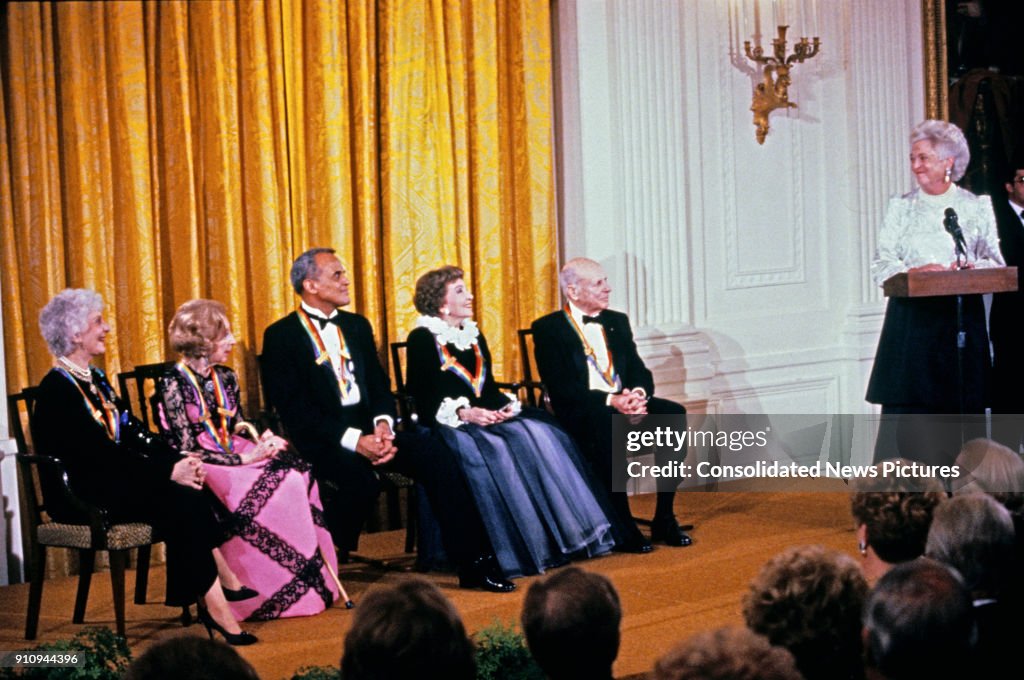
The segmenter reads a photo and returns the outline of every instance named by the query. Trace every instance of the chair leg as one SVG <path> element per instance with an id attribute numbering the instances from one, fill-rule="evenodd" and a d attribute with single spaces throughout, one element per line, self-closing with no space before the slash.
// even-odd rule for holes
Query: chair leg
<path id="1" fill-rule="evenodd" d="M 418 501 L 417 494 L 418 492 L 415 485 L 407 488 L 407 513 L 405 551 L 407 553 L 415 553 L 418 516 L 417 511 L 417 505 Z"/>
<path id="2" fill-rule="evenodd" d="M 151 553 L 151 545 L 145 545 L 138 548 L 137 559 L 135 591 L 134 600 L 135 604 L 146 604 L 148 584 L 148 575 Z"/>
<path id="3" fill-rule="evenodd" d="M 128 556 L 128 550 L 111 550 L 109 553 L 110 571 L 114 605 L 116 625 L 116 633 L 125 638 L 125 572 Z"/>
<path id="4" fill-rule="evenodd" d="M 46 552 L 46 547 L 35 542 L 32 551 L 31 574 L 28 609 L 26 618 L 25 639 L 32 640 L 36 638 L 41 605 L 41 600 L 45 574 Z"/>
<path id="5" fill-rule="evenodd" d="M 396 487 L 390 487 L 387 491 L 387 502 L 388 530 L 392 530 L 401 526 L 402 522 L 400 507 L 400 490 Z"/>
<path id="6" fill-rule="evenodd" d="M 73 623 L 80 624 L 84 622 L 84 619 L 95 561 L 95 550 L 89 549 L 81 549 L 78 551 L 79 557 L 79 577 L 73 617 Z"/>

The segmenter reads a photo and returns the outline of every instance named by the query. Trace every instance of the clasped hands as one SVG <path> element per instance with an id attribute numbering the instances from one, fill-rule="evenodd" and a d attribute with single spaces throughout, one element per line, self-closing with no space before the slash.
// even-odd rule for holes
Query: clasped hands
<path id="1" fill-rule="evenodd" d="M 462 421 L 482 426 L 500 423 L 505 421 L 515 416 L 512 404 L 498 410 L 494 410 L 477 407 L 463 407 L 458 410 L 458 416 Z"/>
<path id="2" fill-rule="evenodd" d="M 610 396 L 609 405 L 621 414 L 633 416 L 641 416 L 647 414 L 647 406 L 648 398 L 645 392 L 639 388 L 633 388 L 631 389 L 625 389 L 621 392 Z"/>
<path id="3" fill-rule="evenodd" d="M 394 442 L 395 436 L 390 426 L 386 420 L 381 420 L 377 422 L 373 433 L 360 436 L 356 448 L 357 453 L 367 458 L 375 466 L 384 464 L 392 460 L 397 452 Z"/>
<path id="4" fill-rule="evenodd" d="M 172 469 L 171 476 L 172 481 L 183 486 L 199 490 L 203 487 L 205 480 L 206 473 L 199 453 L 191 452 L 187 452 L 180 460 L 176 462 Z"/>
<path id="5" fill-rule="evenodd" d="M 268 428 L 261 434 L 259 439 L 255 448 L 241 455 L 243 464 L 249 464 L 269 458 L 286 449 L 289 444 L 283 438 L 273 434 Z"/>

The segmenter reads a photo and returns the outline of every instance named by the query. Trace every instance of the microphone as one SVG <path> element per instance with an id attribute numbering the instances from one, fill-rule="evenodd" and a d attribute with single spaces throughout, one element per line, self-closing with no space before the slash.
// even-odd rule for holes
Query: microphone
<path id="1" fill-rule="evenodd" d="M 945 230 L 953 237 L 958 255 L 963 255 L 966 260 L 966 252 L 965 241 L 962 230 L 958 222 L 958 215 L 952 207 L 946 207 L 944 214 L 945 216 L 943 222 Z"/>

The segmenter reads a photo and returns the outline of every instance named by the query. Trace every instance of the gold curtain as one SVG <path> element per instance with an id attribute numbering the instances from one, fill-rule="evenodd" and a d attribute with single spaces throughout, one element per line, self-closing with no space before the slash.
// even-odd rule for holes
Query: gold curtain
<path id="1" fill-rule="evenodd" d="M 334 246 L 349 265 L 354 291 L 353 309 L 370 317 L 381 343 L 404 339 L 416 315 L 411 302 L 415 277 L 446 262 L 462 265 L 477 297 L 478 319 L 488 335 L 499 377 L 519 375 L 515 330 L 556 305 L 551 59 L 548 0 L 383 1 L 363 0 L 244 0 L 240 2 L 10 2 L 0 17 L 0 273 L 7 385 L 12 392 L 39 381 L 52 362 L 37 326 L 38 311 L 62 287 L 89 287 L 103 294 L 112 331 L 105 362 L 108 373 L 168 358 L 164 330 L 176 307 L 191 297 L 211 297 L 226 303 L 240 344 L 233 360 L 252 404 L 256 400 L 255 360 L 264 327 L 297 305 L 287 277 L 292 259 L 310 246 Z M 54 558 L 50 573 L 68 573 L 68 562 Z"/>
<path id="2" fill-rule="evenodd" d="M 421 272 L 448 262 L 463 266 L 476 295 L 479 319 L 491 342 L 497 375 L 513 377 L 519 368 L 514 331 L 556 305 L 550 17 L 547 0 L 480 1 L 267 0 L 256 2 L 12 2 L 4 7 L 0 153 L 1 251 L 6 378 L 11 391 L 38 381 L 52 363 L 37 327 L 38 312 L 51 296 L 66 286 L 95 288 L 104 297 L 113 334 L 105 361 L 108 372 L 166 358 L 165 327 L 176 306 L 192 297 L 212 297 L 226 303 L 241 343 L 234 362 L 254 399 L 254 358 L 264 328 L 297 304 L 287 280 L 291 259 L 314 244 L 334 246 L 349 266 L 354 286 L 353 309 L 370 317 L 382 342 L 404 339 L 416 315 L 411 304 L 413 283 Z"/>

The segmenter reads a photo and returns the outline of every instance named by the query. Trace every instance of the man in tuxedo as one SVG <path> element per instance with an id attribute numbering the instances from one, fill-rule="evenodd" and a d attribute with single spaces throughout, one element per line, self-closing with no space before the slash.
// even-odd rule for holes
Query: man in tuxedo
<path id="1" fill-rule="evenodd" d="M 342 555 L 356 548 L 362 528 L 380 490 L 376 469 L 394 469 L 421 482 L 438 520 L 447 554 L 459 567 L 460 586 L 501 592 L 511 591 L 515 586 L 502 576 L 478 513 L 453 454 L 421 428 L 394 433 L 395 406 L 388 379 L 380 363 L 370 323 L 364 316 L 338 310 L 350 302 L 348 273 L 332 249 L 314 248 L 300 255 L 292 265 L 290 281 L 301 300 L 300 308 L 266 328 L 260 369 L 269 401 L 277 411 L 294 446 L 312 465 L 314 476 L 331 491 L 325 510 L 326 522 Z"/>
<path id="2" fill-rule="evenodd" d="M 655 397 L 653 377 L 638 354 L 627 315 L 608 309 L 611 287 L 600 263 L 584 258 L 576 258 L 566 263 L 561 272 L 560 283 L 567 302 L 564 308 L 536 320 L 532 325 L 536 363 L 557 417 L 574 438 L 611 494 L 617 528 L 621 534 L 619 549 L 634 552 L 650 552 L 651 545 L 638 530 L 632 517 L 626 492 L 612 489 L 625 486 L 625 468 L 613 464 L 612 424 L 614 415 L 641 416 L 648 414 L 686 416 L 683 405 Z M 693 541 L 679 526 L 672 512 L 677 479 L 659 479 L 656 511 L 651 526 L 651 539 L 675 546 L 688 546 Z M 658 466 L 685 457 L 685 449 L 678 453 L 659 448 L 655 453 Z"/>
<path id="3" fill-rule="evenodd" d="M 990 319 L 990 336 L 994 349 L 993 392 L 993 414 L 1017 414 L 994 420 L 993 435 L 1001 442 L 1017 452 L 1021 443 L 1022 421 L 1020 414 L 1024 414 L 1024 354 L 1021 349 L 1021 334 L 1024 329 L 1024 292 L 999 293 L 993 296 Z M 1008 266 L 1018 266 L 1018 286 L 1024 290 L 1024 153 L 1018 153 L 1012 168 L 1007 174 L 1006 198 L 993 198 L 1001 251 Z"/>

